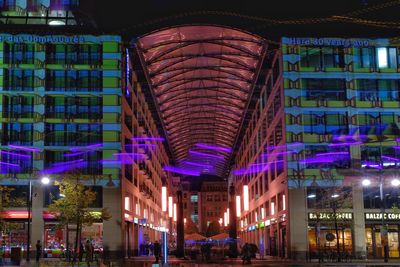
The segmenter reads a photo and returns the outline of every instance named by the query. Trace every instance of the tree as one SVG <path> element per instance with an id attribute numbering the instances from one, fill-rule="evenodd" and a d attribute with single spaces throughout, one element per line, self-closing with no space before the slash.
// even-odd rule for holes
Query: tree
<path id="1" fill-rule="evenodd" d="M 185 228 L 184 230 L 185 234 L 189 234 L 198 233 L 199 231 L 196 225 L 191 219 L 192 218 L 188 218 L 186 224 L 185 223 Z"/>
<path id="2" fill-rule="evenodd" d="M 64 177 L 63 181 L 55 183 L 59 188 L 60 193 L 63 197 L 55 200 L 49 206 L 49 211 L 53 213 L 58 220 L 60 227 L 66 227 L 68 233 L 68 224 L 76 224 L 76 234 L 74 248 L 74 261 L 76 260 L 76 256 L 78 251 L 79 243 L 83 226 L 90 226 L 96 221 L 101 219 L 104 220 L 109 220 L 111 217 L 106 209 L 102 209 L 100 213 L 94 213 L 90 208 L 96 198 L 96 192 L 82 184 L 78 174 L 71 174 Z M 69 245 L 67 240 L 67 251 L 69 251 Z"/>
<path id="3" fill-rule="evenodd" d="M 206 232 L 206 236 L 209 237 L 219 234 L 221 232 L 220 229 L 220 225 L 218 221 L 212 221 L 208 226 Z"/>

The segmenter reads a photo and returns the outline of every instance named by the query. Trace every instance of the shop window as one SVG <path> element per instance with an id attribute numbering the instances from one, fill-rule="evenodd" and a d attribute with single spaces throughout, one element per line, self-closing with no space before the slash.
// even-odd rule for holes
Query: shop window
<path id="1" fill-rule="evenodd" d="M 307 207 L 310 209 L 338 209 L 351 208 L 353 204 L 352 203 L 352 192 L 351 187 L 342 186 L 338 185 L 339 186 L 323 187 L 307 187 Z"/>

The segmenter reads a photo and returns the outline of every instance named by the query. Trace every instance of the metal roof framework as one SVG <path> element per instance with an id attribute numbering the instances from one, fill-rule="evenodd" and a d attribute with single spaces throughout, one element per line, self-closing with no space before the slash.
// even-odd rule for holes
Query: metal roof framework
<path id="1" fill-rule="evenodd" d="M 145 70 L 148 82 L 161 119 L 166 136 L 177 164 L 184 168 L 187 161 L 213 165 L 212 171 L 205 167 L 199 171 L 224 177 L 232 154 L 225 151 L 197 147 L 196 144 L 200 143 L 234 149 L 236 145 L 237 137 L 243 125 L 244 118 L 250 101 L 259 70 L 267 49 L 267 42 L 261 37 L 239 30 L 222 26 L 208 25 L 185 25 L 158 30 L 140 37 L 135 44 Z M 193 155 L 193 151 L 205 154 Z"/>

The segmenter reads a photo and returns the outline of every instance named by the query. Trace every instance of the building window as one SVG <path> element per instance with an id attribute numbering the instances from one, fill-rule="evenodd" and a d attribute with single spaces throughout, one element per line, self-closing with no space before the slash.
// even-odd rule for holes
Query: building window
<path id="1" fill-rule="evenodd" d="M 388 101 L 399 101 L 399 81 L 392 79 L 358 79 L 357 82 L 357 96 L 360 100 L 367 101 L 375 101 L 379 100 Z"/>
<path id="2" fill-rule="evenodd" d="M 33 143 L 33 124 L 31 123 L 3 123 L 5 124 L 0 124 L 2 145 L 7 145 L 12 144 L 15 145 L 32 145 Z"/>
<path id="3" fill-rule="evenodd" d="M 325 68 L 344 68 L 345 63 L 344 60 L 344 47 L 300 47 L 300 63 L 302 67 L 313 67 L 322 69 Z"/>
<path id="4" fill-rule="evenodd" d="M 33 91 L 34 85 L 34 71 L 32 70 L 10 69 L 4 69 L 4 89 L 2 90 L 9 91 Z"/>
<path id="5" fill-rule="evenodd" d="M 378 66 L 378 68 L 397 68 L 397 49 L 392 47 L 380 47 L 376 48 L 377 52 Z"/>
<path id="6" fill-rule="evenodd" d="M 346 84 L 344 79 L 302 79 L 301 83 L 305 94 L 305 98 L 308 100 L 346 100 Z"/>
<path id="7" fill-rule="evenodd" d="M 206 197 L 206 201 L 211 201 L 212 203 L 213 199 L 213 195 L 209 194 L 207 194 Z"/>
<path id="8" fill-rule="evenodd" d="M 191 195 L 191 203 L 197 203 L 198 201 L 198 195 Z"/>
<path id="9" fill-rule="evenodd" d="M 14 43 L 10 44 L 8 43 L 4 43 L 4 63 L 7 64 L 33 64 L 34 62 L 34 55 L 35 45 L 31 43 Z"/>

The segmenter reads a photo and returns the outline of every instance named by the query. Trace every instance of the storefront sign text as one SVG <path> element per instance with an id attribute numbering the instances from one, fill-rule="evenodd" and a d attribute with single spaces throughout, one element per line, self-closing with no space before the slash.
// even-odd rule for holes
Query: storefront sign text
<path id="1" fill-rule="evenodd" d="M 331 213 L 324 212 L 320 213 L 309 213 L 309 214 L 308 218 L 311 220 L 330 220 L 334 219 L 335 214 L 334 213 Z M 336 217 L 337 219 L 346 220 L 351 220 L 352 218 L 352 213 L 346 212 L 338 212 L 340 213 L 336 213 Z"/>
<path id="2" fill-rule="evenodd" d="M 370 42 L 369 40 L 357 39 L 350 39 L 328 38 L 299 38 L 294 37 L 290 38 L 283 38 L 282 42 L 285 44 L 292 45 L 318 46 L 338 46 L 351 47 L 349 46 L 358 47 L 366 47 L 370 46 Z"/>
<path id="3" fill-rule="evenodd" d="M 365 219 L 368 220 L 381 220 L 382 218 L 382 213 L 365 213 Z M 400 213 L 384 213 L 384 219 L 391 220 L 400 220 Z"/>

